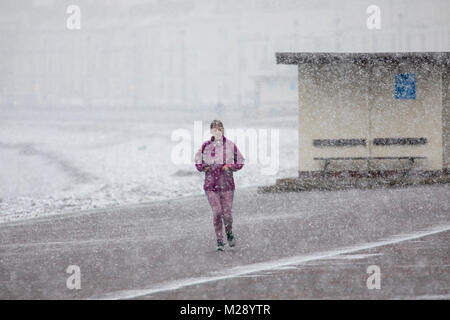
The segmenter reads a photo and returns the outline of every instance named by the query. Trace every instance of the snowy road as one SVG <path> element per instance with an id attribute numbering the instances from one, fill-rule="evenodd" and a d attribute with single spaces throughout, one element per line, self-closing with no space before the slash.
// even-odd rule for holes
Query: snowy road
<path id="1" fill-rule="evenodd" d="M 255 187 L 236 191 L 234 206 L 234 229 L 238 242 L 237 247 L 230 249 L 227 245 L 224 252 L 216 252 L 210 207 L 204 195 L 114 209 L 83 212 L 8 223 L 0 226 L 0 299 L 80 298 L 219 299 L 263 298 L 267 299 L 340 298 L 380 298 L 431 297 L 450 298 L 450 188 L 445 185 L 436 185 L 384 190 L 357 190 L 271 194 L 257 194 Z M 367 278 L 366 267 L 377 264 L 381 269 L 382 281 L 380 290 L 369 290 L 365 287 Z M 65 284 L 70 275 L 65 272 L 69 265 L 78 265 L 81 271 L 81 290 L 69 290 Z"/>

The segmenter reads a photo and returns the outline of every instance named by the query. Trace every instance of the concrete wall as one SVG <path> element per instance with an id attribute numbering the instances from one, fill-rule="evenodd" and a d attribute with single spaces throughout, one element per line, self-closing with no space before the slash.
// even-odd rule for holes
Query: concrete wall
<path id="1" fill-rule="evenodd" d="M 442 136 L 443 144 L 443 168 L 450 169 L 450 66 L 445 66 L 442 76 L 442 89 L 443 87 L 442 95 L 442 100 L 443 108 L 442 112 L 443 124 L 443 132 Z"/>
<path id="2" fill-rule="evenodd" d="M 386 63 L 369 66 L 346 63 L 348 64 L 299 64 L 299 171 L 323 170 L 323 161 L 312 160 L 314 157 L 375 156 L 427 156 L 426 160 L 416 160 L 416 168 L 424 170 L 438 170 L 443 168 L 443 130 L 442 87 L 443 71 L 442 66 Z M 373 160 L 369 161 L 333 161 L 328 168 L 332 171 L 349 170 L 393 170 L 407 168 L 408 160 Z M 399 73 L 416 73 L 416 100 L 395 100 L 395 76 Z M 413 138 L 425 137 L 428 144 L 420 145 L 397 145 L 381 146 L 371 144 L 374 138 Z M 361 139 L 366 138 L 367 146 L 326 146 L 318 147 L 313 145 L 313 139 Z"/>

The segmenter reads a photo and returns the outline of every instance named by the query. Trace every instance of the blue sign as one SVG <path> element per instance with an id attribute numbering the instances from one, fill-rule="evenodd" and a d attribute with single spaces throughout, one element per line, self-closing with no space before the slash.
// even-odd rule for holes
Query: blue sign
<path id="1" fill-rule="evenodd" d="M 414 74 L 398 74 L 396 75 L 395 76 L 395 98 L 398 99 L 416 99 L 416 75 Z"/>

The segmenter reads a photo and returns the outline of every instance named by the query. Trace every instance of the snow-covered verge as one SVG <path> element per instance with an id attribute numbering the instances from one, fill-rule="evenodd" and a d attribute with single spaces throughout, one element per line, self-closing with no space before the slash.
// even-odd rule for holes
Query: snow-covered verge
<path id="1" fill-rule="evenodd" d="M 177 165 L 172 163 L 170 155 L 177 142 L 171 140 L 172 132 L 179 128 L 185 128 L 193 132 L 194 120 L 203 120 L 203 129 L 207 131 L 209 117 L 171 119 L 162 121 L 145 112 L 140 117 L 129 117 L 130 110 L 112 113 L 102 112 L 100 117 L 81 117 L 67 109 L 59 113 L 58 117 L 50 116 L 47 111 L 25 117 L 19 113 L 2 114 L 0 121 L 0 222 L 12 221 L 49 215 L 99 208 L 104 208 L 202 194 L 203 174 L 196 171 L 194 165 Z M 261 164 L 247 164 L 244 169 L 234 174 L 237 188 L 272 184 L 279 178 L 296 176 L 297 166 L 297 120 L 294 114 L 290 117 L 255 120 L 243 122 L 224 121 L 226 126 L 236 128 L 275 128 L 280 130 L 280 166 L 278 174 L 270 176 L 261 175 Z M 193 152 L 200 146 L 193 146 Z M 248 150 L 242 150 L 245 157 Z"/>

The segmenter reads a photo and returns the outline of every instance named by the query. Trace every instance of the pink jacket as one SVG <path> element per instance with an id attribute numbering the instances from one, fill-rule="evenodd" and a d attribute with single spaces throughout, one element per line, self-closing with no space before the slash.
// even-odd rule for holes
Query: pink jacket
<path id="1" fill-rule="evenodd" d="M 210 140 L 204 142 L 198 151 L 195 156 L 195 165 L 198 171 L 202 172 L 205 171 L 205 179 L 203 189 L 207 191 L 227 191 L 234 190 L 235 188 L 233 176 L 233 172 L 239 170 L 243 167 L 245 160 L 236 145 L 231 141 L 222 136 L 222 141 L 216 141 L 213 135 Z M 229 164 L 229 170 L 221 170 L 224 164 Z M 205 170 L 209 165 L 210 169 L 206 171 Z"/>

